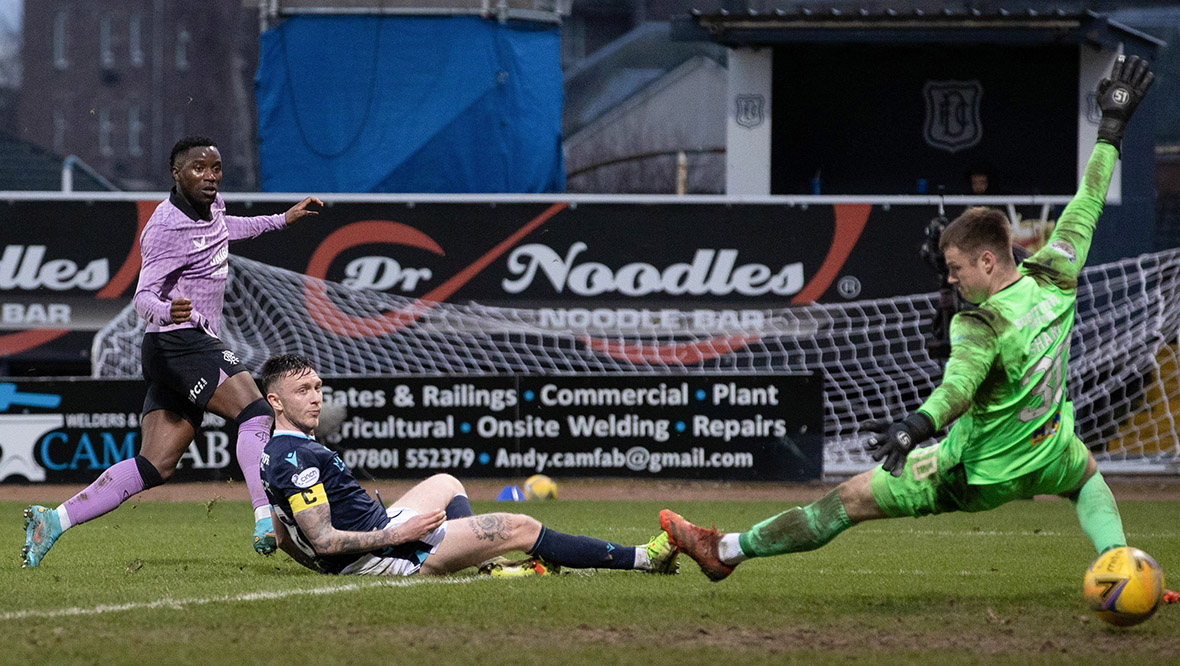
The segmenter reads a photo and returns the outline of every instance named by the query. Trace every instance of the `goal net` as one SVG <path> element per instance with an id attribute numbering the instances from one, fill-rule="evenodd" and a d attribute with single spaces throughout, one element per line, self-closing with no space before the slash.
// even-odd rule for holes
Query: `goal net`
<path id="1" fill-rule="evenodd" d="M 599 312 L 492 307 L 477 304 L 433 303 L 372 291 L 356 290 L 242 258 L 232 256 L 221 336 L 254 371 L 272 354 L 295 352 L 310 358 L 322 374 L 353 376 L 618 373 L 716 374 L 751 373 L 816 373 L 825 379 L 825 472 L 836 475 L 850 474 L 873 466 L 861 448 L 860 424 L 869 419 L 896 418 L 918 407 L 940 381 L 943 366 L 926 352 L 927 331 L 937 305 L 937 294 L 763 310 L 738 322 L 702 316 L 700 311 L 658 311 L 661 322 L 642 317 L 594 316 Z M 1110 472 L 1180 473 L 1180 442 L 1174 422 L 1180 411 L 1180 250 L 1171 250 L 1086 269 L 1082 275 L 1069 368 L 1069 385 L 1077 417 L 1076 430 Z M 95 377 L 139 377 L 143 323 L 130 306 L 95 336 L 93 355 Z"/>

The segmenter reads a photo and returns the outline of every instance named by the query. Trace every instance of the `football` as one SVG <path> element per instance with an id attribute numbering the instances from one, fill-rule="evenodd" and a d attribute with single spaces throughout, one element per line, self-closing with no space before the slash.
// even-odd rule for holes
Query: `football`
<path id="1" fill-rule="evenodd" d="M 523 487 L 525 498 L 529 500 L 557 499 L 558 495 L 558 491 L 556 483 L 548 476 L 541 474 L 537 474 L 530 477 L 524 482 Z"/>
<path id="2" fill-rule="evenodd" d="M 1116 626 L 1130 626 L 1141 623 L 1153 615 L 1161 603 L 1164 587 L 1164 575 L 1156 561 L 1144 551 L 1130 547 L 1120 547 L 1108 551 L 1099 556 L 1087 569 L 1084 580 L 1084 596 L 1087 603 L 1102 620 Z"/>

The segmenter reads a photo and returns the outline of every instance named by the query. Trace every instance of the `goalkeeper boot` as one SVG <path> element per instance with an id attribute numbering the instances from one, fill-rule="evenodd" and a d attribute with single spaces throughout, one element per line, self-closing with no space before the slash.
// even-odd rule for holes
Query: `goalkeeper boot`
<path id="1" fill-rule="evenodd" d="M 674 575 L 678 573 L 679 569 L 678 556 L 680 551 L 671 542 L 666 532 L 662 532 L 644 544 L 636 548 L 644 548 L 651 564 L 650 568 L 645 573 Z"/>
<path id="2" fill-rule="evenodd" d="M 260 555 L 269 555 L 275 552 L 277 545 L 275 533 L 271 517 L 267 516 L 257 520 L 254 530 L 253 537 L 253 547 Z"/>
<path id="3" fill-rule="evenodd" d="M 1163 603 L 1171 604 L 1180 603 L 1180 593 L 1170 590 L 1165 589 L 1163 595 L 1162 599 Z"/>
<path id="4" fill-rule="evenodd" d="M 25 509 L 24 513 L 26 529 L 26 538 L 22 551 L 22 567 L 37 567 L 48 551 L 62 533 L 57 511 L 40 505 L 34 505 Z"/>
<path id="5" fill-rule="evenodd" d="M 736 565 L 730 565 L 722 562 L 719 556 L 719 545 L 721 534 L 714 529 L 704 528 L 691 523 L 672 511 L 664 509 L 659 514 L 661 527 L 668 535 L 671 542 L 676 548 L 696 561 L 705 575 L 714 582 L 722 580 L 732 573 Z"/>
<path id="6" fill-rule="evenodd" d="M 560 567 L 543 561 L 537 558 L 532 558 L 513 560 L 502 557 L 497 557 L 481 564 L 478 569 L 481 574 L 489 575 L 494 578 L 517 578 L 554 575 L 560 572 Z"/>

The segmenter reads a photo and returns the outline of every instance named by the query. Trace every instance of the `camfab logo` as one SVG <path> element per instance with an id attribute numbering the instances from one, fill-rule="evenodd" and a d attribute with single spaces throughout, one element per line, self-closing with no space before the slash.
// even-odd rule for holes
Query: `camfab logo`
<path id="1" fill-rule="evenodd" d="M 64 417 L 60 414 L 33 414 L 31 415 L 0 415 L 0 483 L 12 476 L 20 476 L 31 482 L 44 482 L 46 478 L 46 470 L 36 462 L 35 449 L 38 443 L 46 433 L 61 429 L 64 425 Z"/>
<path id="2" fill-rule="evenodd" d="M 0 415 L 0 483 L 11 476 L 20 476 L 31 482 L 41 482 L 46 480 L 45 469 L 35 462 L 34 449 L 41 436 L 47 432 L 64 426 L 64 417 L 60 414 Z M 0 383 L 0 411 L 7 411 L 12 407 L 20 406 L 52 409 L 61 405 L 61 395 L 20 391 L 15 383 Z"/>
<path id="3" fill-rule="evenodd" d="M 10 407 L 17 406 L 48 408 L 57 408 L 61 403 L 61 396 L 57 394 L 36 393 L 20 391 L 17 384 L 11 383 L 0 383 L 0 411 L 7 411 Z"/>

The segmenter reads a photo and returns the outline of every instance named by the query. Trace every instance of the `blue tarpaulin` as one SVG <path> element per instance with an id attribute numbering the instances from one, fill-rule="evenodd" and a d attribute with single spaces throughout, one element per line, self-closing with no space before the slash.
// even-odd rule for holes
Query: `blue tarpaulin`
<path id="1" fill-rule="evenodd" d="M 263 34 L 256 84 L 263 191 L 536 193 L 564 191 L 564 169 L 561 148 L 562 83 L 559 28 L 547 24 L 497 21 L 474 17 L 299 16 Z"/>

